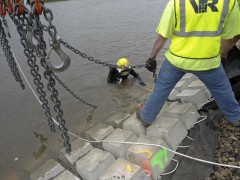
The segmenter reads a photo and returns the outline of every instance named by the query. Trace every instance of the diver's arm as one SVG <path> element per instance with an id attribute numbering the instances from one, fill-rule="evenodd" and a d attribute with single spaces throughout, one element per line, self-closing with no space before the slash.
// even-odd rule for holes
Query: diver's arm
<path id="1" fill-rule="evenodd" d="M 115 83 L 117 81 L 116 76 L 117 72 L 116 68 L 112 67 L 111 68 L 110 66 L 109 71 L 107 82 L 111 84 Z"/>
<path id="2" fill-rule="evenodd" d="M 130 74 L 132 75 L 139 80 L 139 84 L 143 86 L 146 86 L 147 85 L 142 79 L 138 73 L 137 73 L 132 69 L 131 68 Z"/>

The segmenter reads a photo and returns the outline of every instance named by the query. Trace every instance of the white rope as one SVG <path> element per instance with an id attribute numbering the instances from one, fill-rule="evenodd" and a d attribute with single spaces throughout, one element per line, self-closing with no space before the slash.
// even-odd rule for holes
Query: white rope
<path id="1" fill-rule="evenodd" d="M 178 146 L 178 148 L 187 148 L 191 146 L 192 145 L 187 145 L 183 146 Z M 188 136 L 185 136 L 192 141 L 194 140 L 194 139 Z"/>
<path id="2" fill-rule="evenodd" d="M 200 116 L 200 118 L 203 118 L 192 125 L 194 125 L 199 123 L 205 120 L 206 120 L 207 116 L 208 115 L 204 116 Z"/>
<path id="3" fill-rule="evenodd" d="M 160 176 L 164 176 L 169 175 L 176 171 L 177 167 L 178 169 L 179 161 L 177 160 L 173 159 L 171 160 L 176 162 L 176 166 L 175 167 L 172 171 L 165 173 L 160 174 Z"/>
<path id="4" fill-rule="evenodd" d="M 158 147 L 165 149 L 173 153 L 186 158 L 200 162 L 213 165 L 225 167 L 232 168 L 240 169 L 240 166 L 229 165 L 227 164 L 216 163 L 214 162 L 201 159 L 189 156 L 175 151 L 161 145 L 155 144 L 146 143 L 130 142 L 112 141 L 103 140 L 95 141 L 91 141 L 83 138 L 69 131 L 68 133 L 71 134 L 71 135 L 83 140 L 83 141 L 91 143 L 103 143 L 101 142 L 114 143 L 126 144 L 135 145 L 142 145 Z M 30 84 L 28 80 L 24 74 L 13 52 L 13 55 L 20 70 L 29 87 L 32 91 L 35 96 L 41 105 L 42 105 L 41 101 L 40 101 Z M 53 121 L 58 125 L 60 124 L 52 117 Z"/>

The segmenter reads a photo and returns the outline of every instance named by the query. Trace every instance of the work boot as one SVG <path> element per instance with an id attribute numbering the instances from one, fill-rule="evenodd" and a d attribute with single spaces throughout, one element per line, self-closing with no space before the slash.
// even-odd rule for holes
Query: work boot
<path id="1" fill-rule="evenodd" d="M 232 126 L 236 127 L 240 127 L 240 120 L 238 120 L 234 122 L 231 122 Z"/>
<path id="2" fill-rule="evenodd" d="M 143 126 L 147 128 L 148 126 L 149 128 L 150 124 L 145 123 L 141 117 L 140 115 L 140 111 L 141 111 L 144 105 L 145 104 L 138 104 L 136 107 L 136 116 L 139 121 L 140 121 Z"/>

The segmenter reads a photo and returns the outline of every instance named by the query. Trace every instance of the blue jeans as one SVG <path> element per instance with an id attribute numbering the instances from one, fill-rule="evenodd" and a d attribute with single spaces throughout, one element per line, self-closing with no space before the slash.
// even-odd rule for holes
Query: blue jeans
<path id="1" fill-rule="evenodd" d="M 165 60 L 162 65 L 160 70 L 156 84 L 152 93 L 149 97 L 140 113 L 140 115 L 144 122 L 151 124 L 156 118 L 168 97 L 170 93 L 177 83 L 184 75 L 186 73 L 191 73 L 198 77 L 205 85 L 209 90 L 212 96 L 215 100 L 218 106 L 228 121 L 232 122 L 236 121 L 240 119 L 240 108 L 239 104 L 236 100 L 229 81 L 222 66 L 215 69 L 204 71 L 190 71 L 178 68 L 174 66 L 167 60 Z"/>

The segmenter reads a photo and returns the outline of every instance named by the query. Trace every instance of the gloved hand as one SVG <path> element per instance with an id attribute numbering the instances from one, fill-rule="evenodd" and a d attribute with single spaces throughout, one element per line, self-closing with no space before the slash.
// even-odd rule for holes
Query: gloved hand
<path id="1" fill-rule="evenodd" d="M 155 72 L 156 70 L 156 65 L 157 67 L 156 60 L 152 58 L 149 58 L 148 60 L 147 58 L 146 65 L 145 67 L 151 72 Z"/>
<path id="2" fill-rule="evenodd" d="M 144 86 L 148 85 L 144 82 L 143 81 L 139 82 L 140 85 Z"/>

